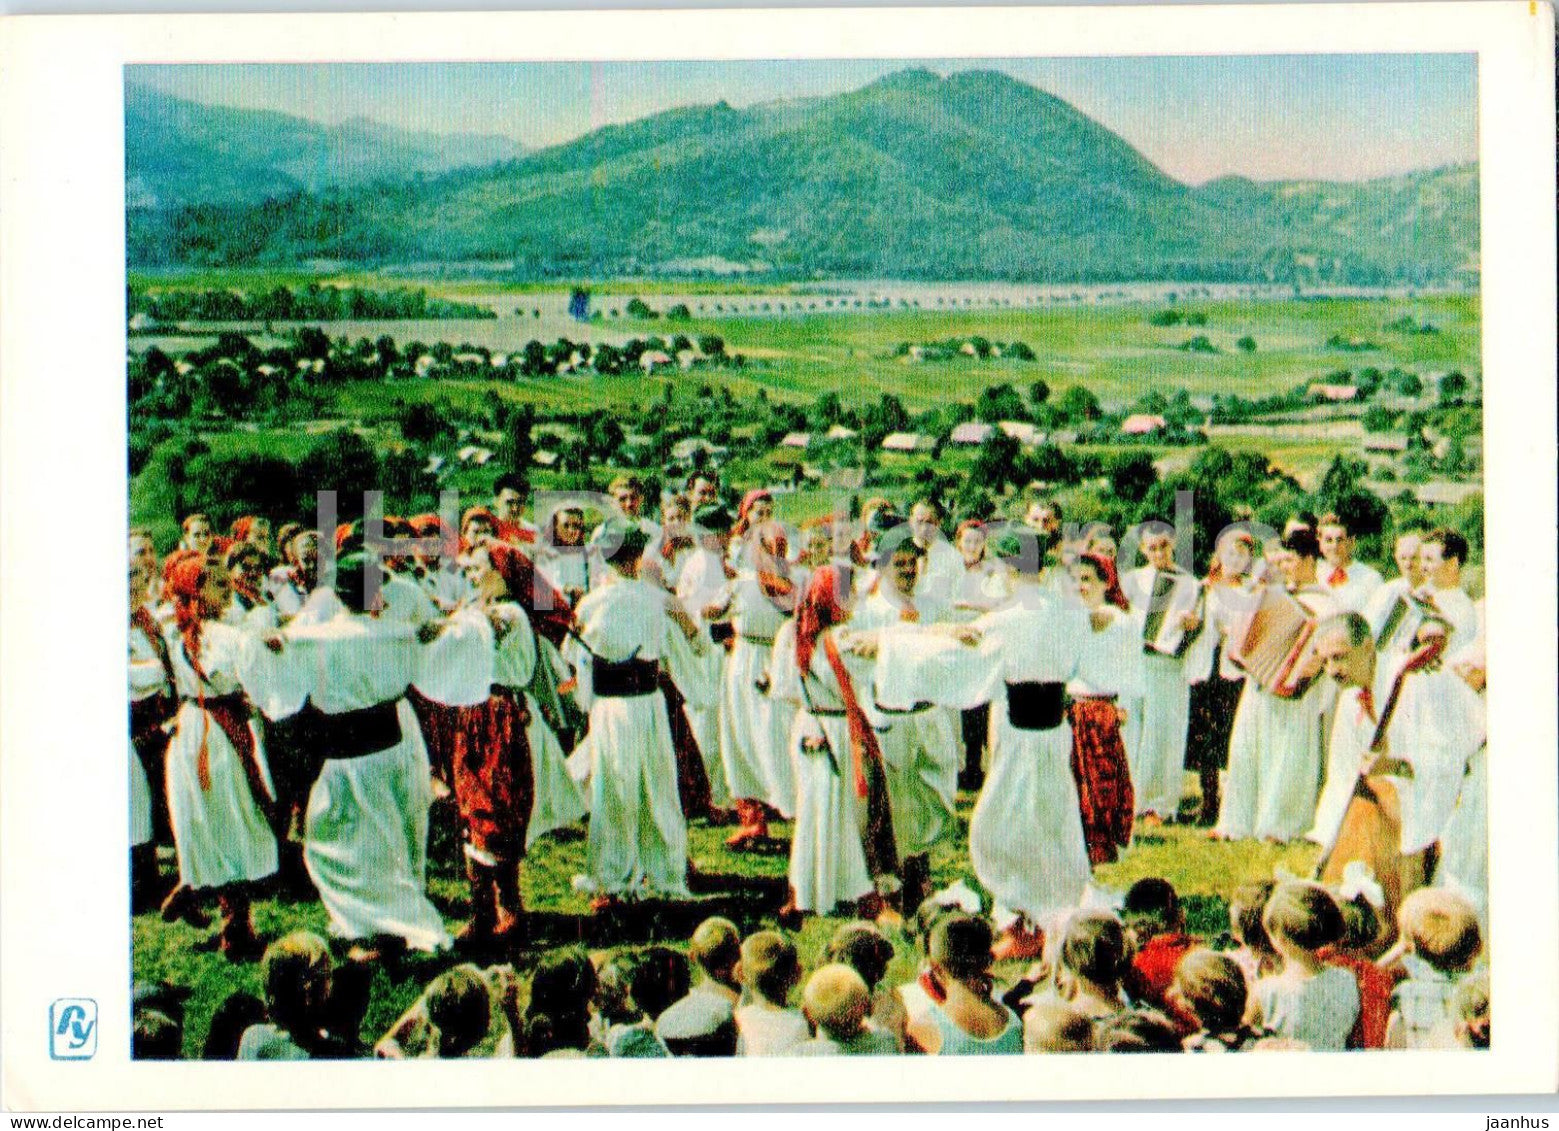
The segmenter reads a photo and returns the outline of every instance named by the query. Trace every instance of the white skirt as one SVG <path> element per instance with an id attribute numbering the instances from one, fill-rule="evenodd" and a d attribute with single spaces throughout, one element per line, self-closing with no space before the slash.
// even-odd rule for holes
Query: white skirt
<path id="1" fill-rule="evenodd" d="M 179 865 L 180 883 L 194 889 L 214 888 L 237 882 L 260 880 L 276 872 L 278 864 L 277 845 L 271 829 L 254 798 L 240 756 L 221 727 L 194 702 L 181 703 L 176 730 L 167 750 L 167 796 Z M 198 766 L 203 735 L 207 746 L 210 788 L 201 787 Z M 257 732 L 252 723 L 248 725 L 254 740 L 266 788 L 273 789 Z"/>
<path id="2" fill-rule="evenodd" d="M 1138 700 L 1135 725 L 1129 728 L 1134 738 L 1127 748 L 1137 815 L 1151 812 L 1170 821 L 1177 816 L 1183 788 L 1185 753 L 1189 714 L 1189 687 L 1183 679 L 1183 664 L 1180 659 L 1154 654 L 1144 654 L 1141 658 L 1144 693 Z"/>
<path id="3" fill-rule="evenodd" d="M 130 843 L 133 848 L 149 843 L 153 837 L 153 826 L 150 785 L 145 770 L 133 744 L 130 745 Z"/>
<path id="4" fill-rule="evenodd" d="M 1230 839 L 1267 838 L 1284 841 L 1296 839 L 1313 826 L 1317 808 L 1321 770 L 1321 722 L 1313 688 L 1298 699 L 1283 699 L 1263 691 L 1247 680 L 1239 702 L 1231 736 L 1229 766 L 1217 831 Z"/>
<path id="5" fill-rule="evenodd" d="M 797 715 L 792 736 L 797 778 L 797 810 L 792 836 L 788 876 L 798 910 L 823 914 L 832 913 L 838 905 L 861 899 L 875 889 L 867 866 L 860 829 L 860 801 L 855 794 L 853 767 L 847 720 L 841 716 L 815 717 L 803 711 Z M 804 740 L 824 735 L 832 750 L 806 750 Z"/>
<path id="6" fill-rule="evenodd" d="M 790 728 L 795 712 L 790 705 L 776 701 L 757 686 L 767 675 L 772 650 L 738 637 L 726 662 L 720 709 L 720 747 L 726 782 L 732 798 L 764 801 L 789 819 L 795 812 L 795 777 L 789 746 Z"/>
<path id="7" fill-rule="evenodd" d="M 588 855 L 592 885 L 602 893 L 627 896 L 686 895 L 687 831 L 680 802 L 676 761 L 663 695 L 657 693 L 627 697 L 596 697 L 589 718 L 589 755 L 592 765 Z"/>
<path id="8" fill-rule="evenodd" d="M 994 918 L 998 927 L 1005 927 L 1019 913 L 1036 923 L 1080 905 L 1090 882 L 1091 868 L 1083 832 L 1077 791 L 1071 768 L 1072 731 L 1066 722 L 1050 731 L 1023 731 L 1010 726 L 1005 699 L 999 697 L 991 704 L 991 771 L 982 789 L 971 820 L 969 849 L 976 877 L 995 899 Z"/>
<path id="9" fill-rule="evenodd" d="M 394 747 L 362 757 L 326 760 L 310 794 L 305 819 L 305 862 L 330 918 L 330 931 L 339 938 L 362 939 L 382 935 L 399 936 L 413 949 L 431 952 L 451 945 L 441 917 L 425 895 L 426 843 L 430 789 L 425 749 L 418 730 L 405 731 L 403 718 L 403 740 Z"/>
<path id="10" fill-rule="evenodd" d="M 528 693 L 524 698 L 530 718 L 526 731 L 531 756 L 533 775 L 533 804 L 526 837 L 528 848 L 548 832 L 577 823 L 586 815 L 587 807 L 579 787 L 570 775 L 559 740 L 543 717 L 534 699 Z"/>

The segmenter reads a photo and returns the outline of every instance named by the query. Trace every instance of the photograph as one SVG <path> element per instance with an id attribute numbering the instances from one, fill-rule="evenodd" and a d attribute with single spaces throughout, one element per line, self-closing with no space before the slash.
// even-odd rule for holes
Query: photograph
<path id="1" fill-rule="evenodd" d="M 1374 5 L 1246 10 L 1220 24 L 1209 9 L 1025 10 L 1005 35 L 999 11 L 539 13 L 78 22 L 70 31 L 88 65 L 77 88 L 48 71 L 49 35 L 9 37 L 8 125 L 27 95 L 83 127 L 5 134 L 21 178 L 6 188 L 6 850 L 7 901 L 56 929 L 4 932 L 9 1104 L 266 1108 L 1414 1095 L 1554 1089 L 1553 595 L 1553 184 L 1516 176 L 1553 151 L 1553 12 L 1524 4 L 1406 6 L 1416 23 L 1388 23 Z M 1107 1053 L 1156 1053 L 1123 1074 Z M 68 523 L 87 540 L 38 544 Z"/>

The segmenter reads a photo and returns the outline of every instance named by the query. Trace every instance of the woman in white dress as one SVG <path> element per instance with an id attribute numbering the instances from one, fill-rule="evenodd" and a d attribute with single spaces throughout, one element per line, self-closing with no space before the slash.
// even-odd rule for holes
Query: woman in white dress
<path id="1" fill-rule="evenodd" d="M 850 651 L 838 630 L 848 621 L 853 595 L 847 569 L 828 565 L 813 572 L 795 619 L 782 626 L 773 649 L 774 697 L 797 707 L 789 748 L 796 765 L 797 807 L 788 874 L 791 891 L 786 917 L 808 913 L 829 914 L 842 905 L 862 904 L 861 913 L 871 919 L 883 909 L 880 894 L 895 887 L 897 869 L 881 753 L 861 705 L 860 694 L 870 690 L 872 663 Z"/>
<path id="2" fill-rule="evenodd" d="M 769 667 L 776 636 L 794 607 L 796 592 L 785 563 L 786 539 L 778 525 L 770 523 L 751 531 L 725 612 L 734 630 L 732 649 L 724 665 L 724 680 L 720 711 L 720 744 L 726 779 L 741 825 L 726 843 L 737 850 L 768 836 L 768 808 L 788 819 L 795 811 L 795 780 L 787 743 L 793 712 L 768 694 L 771 678 Z"/>
<path id="3" fill-rule="evenodd" d="M 223 919 L 216 944 L 233 961 L 259 956 L 250 913 L 250 885 L 277 872 L 277 844 L 262 806 L 272 803 L 273 793 L 260 735 L 253 722 L 246 687 L 254 688 L 256 653 L 265 651 L 258 638 L 220 621 L 231 597 L 226 569 L 195 551 L 185 551 L 167 571 L 168 592 L 174 601 L 178 635 L 169 642 L 176 688 L 181 701 L 167 755 L 166 789 L 179 866 L 179 886 L 164 905 L 165 917 L 179 917 L 197 893 L 215 892 Z"/>

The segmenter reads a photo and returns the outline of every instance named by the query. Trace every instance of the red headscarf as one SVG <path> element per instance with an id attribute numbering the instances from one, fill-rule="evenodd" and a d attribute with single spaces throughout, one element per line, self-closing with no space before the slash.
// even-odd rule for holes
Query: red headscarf
<path id="1" fill-rule="evenodd" d="M 205 556 L 199 552 L 184 548 L 173 550 L 165 559 L 162 568 L 162 578 L 165 590 L 171 582 L 174 570 L 182 563 L 194 559 L 204 560 Z"/>
<path id="2" fill-rule="evenodd" d="M 171 555 L 165 568 L 165 589 L 174 601 L 175 620 L 183 641 L 186 659 L 203 682 L 205 675 L 200 665 L 200 627 L 203 616 L 200 598 L 209 564 L 205 556 L 195 551 L 184 550 Z"/>
<path id="3" fill-rule="evenodd" d="M 1105 585 L 1105 601 L 1124 611 L 1130 611 L 1129 602 L 1120 586 L 1115 562 L 1105 554 L 1085 553 L 1079 556 L 1079 560 L 1087 562 L 1097 570 Z"/>
<path id="4" fill-rule="evenodd" d="M 748 531 L 751 520 L 751 511 L 756 503 L 767 500 L 772 503 L 772 494 L 767 490 L 760 487 L 747 491 L 739 505 L 737 518 L 732 527 L 731 536 L 733 540 L 742 536 Z"/>
<path id="5" fill-rule="evenodd" d="M 823 630 L 843 623 L 848 616 L 841 598 L 842 587 L 848 583 L 842 567 L 831 565 L 822 567 L 813 572 L 796 611 L 796 658 L 799 667 L 803 673 L 809 672 L 818 637 Z"/>
<path id="6" fill-rule="evenodd" d="M 231 534 L 233 539 L 238 542 L 248 541 L 256 517 L 251 515 L 244 515 L 234 520 L 231 526 Z"/>
<path id="7" fill-rule="evenodd" d="M 538 634 L 560 648 L 573 622 L 568 600 L 536 571 L 533 562 L 523 551 L 509 543 L 495 542 L 486 547 L 490 564 L 503 578 L 510 597 L 528 613 Z"/>

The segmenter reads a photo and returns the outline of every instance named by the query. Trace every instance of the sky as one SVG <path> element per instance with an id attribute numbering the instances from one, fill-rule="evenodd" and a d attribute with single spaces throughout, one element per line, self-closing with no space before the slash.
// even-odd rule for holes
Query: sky
<path id="1" fill-rule="evenodd" d="M 329 123 L 362 116 L 410 129 L 507 135 L 535 148 L 555 144 L 590 131 L 678 106 L 724 100 L 737 108 L 768 101 L 841 93 L 912 65 L 944 73 L 972 69 L 998 69 L 1047 90 L 1122 136 L 1166 173 L 1193 185 L 1231 173 L 1257 180 L 1360 180 L 1477 159 L 1477 80 L 1475 54 L 1381 54 L 914 60 L 574 63 L 395 63 L 127 65 L 126 77 L 183 97 L 223 105 L 270 109 Z"/>

